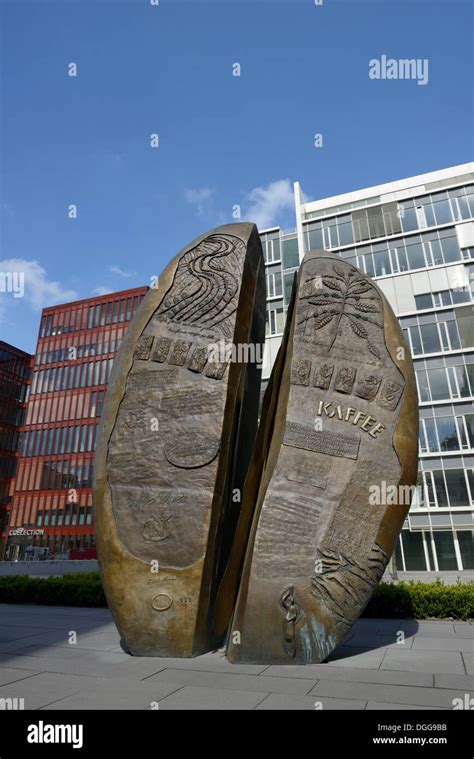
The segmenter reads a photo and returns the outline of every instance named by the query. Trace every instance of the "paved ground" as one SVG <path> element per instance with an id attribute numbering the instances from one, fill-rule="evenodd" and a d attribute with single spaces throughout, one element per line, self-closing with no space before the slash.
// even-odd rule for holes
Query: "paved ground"
<path id="1" fill-rule="evenodd" d="M 396 709 L 453 709 L 453 699 L 474 696 L 473 625 L 467 623 L 385 620 L 359 620 L 326 665 L 280 666 L 230 665 L 220 651 L 189 660 L 130 657 L 120 649 L 119 637 L 108 610 L 14 605 L 0 605 L 0 698 L 24 698 L 24 709 L 151 709 L 232 709 Z M 77 644 L 70 644 L 67 639 L 71 631 L 77 632 Z M 398 631 L 404 632 L 404 643 L 397 643 Z"/>

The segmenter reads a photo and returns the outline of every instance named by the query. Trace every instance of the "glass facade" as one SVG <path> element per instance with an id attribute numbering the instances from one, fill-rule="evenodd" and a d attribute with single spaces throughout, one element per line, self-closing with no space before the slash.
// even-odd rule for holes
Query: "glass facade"
<path id="1" fill-rule="evenodd" d="M 9 513 L 11 506 L 13 485 L 19 458 L 20 429 L 25 417 L 29 383 L 32 365 L 32 356 L 0 340 L 0 557 L 3 556 L 9 519 Z"/>
<path id="2" fill-rule="evenodd" d="M 267 306 L 266 337 L 281 335 L 283 331 L 286 317 L 286 312 L 291 296 L 293 280 L 299 266 L 299 256 L 298 243 L 295 234 L 282 235 L 278 229 L 261 235 L 261 239 L 266 266 Z"/>
<path id="3" fill-rule="evenodd" d="M 404 190 L 387 185 L 356 193 L 353 201 L 347 194 L 340 204 L 333 197 L 325 208 L 323 200 L 296 206 L 298 231 L 283 234 L 278 228 L 261 233 L 267 272 L 267 339 L 263 378 L 268 379 L 284 327 L 294 274 L 304 253 L 312 249 L 330 250 L 374 278 L 387 297 L 398 317 L 413 356 L 420 402 L 420 461 L 417 493 L 396 551 L 398 569 L 409 571 L 467 570 L 473 568 L 474 542 L 474 320 L 473 316 L 474 268 L 474 176 L 471 165 L 469 169 L 447 177 L 427 184 L 419 177 L 404 181 Z M 284 258 L 284 248 L 293 251 L 293 257 Z"/>
<path id="4" fill-rule="evenodd" d="M 19 440 L 20 457 L 15 485 L 5 558 L 12 559 L 28 558 L 28 552 L 41 552 L 42 557 L 68 556 L 72 550 L 94 554 L 95 542 L 93 533 L 92 496 L 93 457 L 106 389 L 115 356 L 130 321 L 147 290 L 144 287 L 45 309 L 42 315 L 33 369 L 26 417 Z"/>

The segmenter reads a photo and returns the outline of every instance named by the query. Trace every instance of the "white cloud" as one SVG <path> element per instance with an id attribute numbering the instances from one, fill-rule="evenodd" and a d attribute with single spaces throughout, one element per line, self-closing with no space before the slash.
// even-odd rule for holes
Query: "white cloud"
<path id="1" fill-rule="evenodd" d="M 29 260 L 18 258 L 0 260 L 0 273 L 10 272 L 19 275 L 24 282 L 24 293 L 22 298 L 17 300 L 25 302 L 33 309 L 37 309 L 70 301 L 78 298 L 78 294 L 73 290 L 64 289 L 58 281 L 50 280 L 45 269 L 35 260 Z M 13 303 L 16 299 L 11 295 L 6 293 L 1 296 L 2 300 L 7 297 L 11 297 Z"/>
<path id="2" fill-rule="evenodd" d="M 313 200 L 313 196 L 312 195 L 308 195 L 300 188 L 301 189 L 301 193 L 302 201 L 304 204 L 311 202 Z"/>
<path id="3" fill-rule="evenodd" d="M 185 200 L 194 207 L 198 216 L 202 216 L 210 207 L 214 192 L 211 188 L 205 187 L 192 189 L 186 189 L 184 193 Z"/>
<path id="4" fill-rule="evenodd" d="M 256 187 L 249 192 L 244 200 L 245 218 L 250 221 L 255 222 L 260 229 L 281 225 L 279 215 L 294 208 L 294 197 L 292 184 L 289 179 L 282 179 L 270 183 L 266 186 L 262 186 Z"/>
<path id="5" fill-rule="evenodd" d="M 114 291 L 109 288 L 104 286 L 98 286 L 92 290 L 92 295 L 95 296 L 99 296 L 111 294 Z"/>
<path id="6" fill-rule="evenodd" d="M 113 265 L 109 267 L 110 272 L 111 272 L 120 276 L 124 278 L 129 278 L 135 276 L 136 276 L 136 272 L 131 272 L 121 269 L 119 266 Z"/>

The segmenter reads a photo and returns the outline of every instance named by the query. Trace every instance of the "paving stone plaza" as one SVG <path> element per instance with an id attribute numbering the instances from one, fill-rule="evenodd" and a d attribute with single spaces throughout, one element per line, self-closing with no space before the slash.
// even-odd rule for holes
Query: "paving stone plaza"
<path id="1" fill-rule="evenodd" d="M 23 708 L 35 710 L 161 709 L 314 710 L 376 710 L 452 710 L 456 704 L 464 704 L 474 688 L 473 625 L 467 622 L 359 619 L 326 664 L 299 666 L 232 665 L 226 661 L 223 650 L 192 659 L 172 659 L 132 657 L 123 651 L 109 610 L 17 605 L 0 605 L 0 699 L 24 699 Z"/>

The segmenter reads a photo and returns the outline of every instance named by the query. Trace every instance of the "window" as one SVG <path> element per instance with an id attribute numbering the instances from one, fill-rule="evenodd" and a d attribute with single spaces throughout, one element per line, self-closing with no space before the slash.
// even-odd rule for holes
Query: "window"
<path id="1" fill-rule="evenodd" d="M 425 211 L 424 205 L 418 205 L 415 210 L 417 221 L 417 225 L 419 229 L 424 229 L 428 226 Z"/>
<path id="2" fill-rule="evenodd" d="M 423 353 L 420 334 L 419 327 L 415 325 L 415 326 L 409 328 L 408 332 L 410 339 L 413 354 L 416 355 Z"/>
<path id="3" fill-rule="evenodd" d="M 458 437 L 456 424 L 453 417 L 438 417 L 436 421 L 441 451 L 446 451 L 459 450 L 460 447 Z"/>
<path id="4" fill-rule="evenodd" d="M 90 470 L 90 468 L 89 461 L 85 461 L 84 464 L 83 468 L 82 481 L 82 487 L 88 487 L 90 486 L 90 482 L 92 479 L 92 470 Z"/>
<path id="5" fill-rule="evenodd" d="M 424 210 L 425 217 L 428 227 L 435 226 L 436 223 L 434 214 L 433 205 L 429 196 L 424 198 L 418 198 L 416 202 L 417 203 L 417 207 L 422 206 Z"/>
<path id="6" fill-rule="evenodd" d="M 392 235 L 400 233 L 402 231 L 400 215 L 397 202 L 385 204 L 382 207 L 385 231 L 385 235 Z"/>
<path id="7" fill-rule="evenodd" d="M 338 218 L 338 224 L 339 238 L 340 246 L 350 245 L 354 242 L 353 235 L 352 224 L 350 215 L 346 215 Z"/>
<path id="8" fill-rule="evenodd" d="M 281 334 L 283 331 L 285 318 L 284 313 L 282 309 L 272 309 L 267 312 L 268 316 L 267 317 L 268 319 L 266 327 L 266 334 L 269 335 Z"/>
<path id="9" fill-rule="evenodd" d="M 87 450 L 87 425 L 82 425 L 81 430 L 80 436 L 79 451 L 83 452 Z"/>
<path id="10" fill-rule="evenodd" d="M 431 389 L 431 400 L 441 400 L 450 398 L 449 386 L 447 380 L 445 368 L 440 368 L 438 369 L 430 369 L 428 373 L 430 387 Z"/>
<path id="11" fill-rule="evenodd" d="M 423 353 L 429 353 L 437 352 L 441 351 L 441 347 L 437 325 L 435 322 L 431 324 L 425 324 L 420 326 L 420 330 L 423 346 Z"/>
<path id="12" fill-rule="evenodd" d="M 406 203 L 401 203 L 399 207 L 399 211 L 401 218 L 402 227 L 404 232 L 413 231 L 418 229 L 418 223 L 416 211 L 413 205 L 413 201 Z"/>
<path id="13" fill-rule="evenodd" d="M 119 322 L 123 322 L 124 321 L 125 313 L 125 308 L 126 302 L 125 300 L 121 300 L 120 303 L 120 309 L 119 318 Z"/>
<path id="14" fill-rule="evenodd" d="M 367 215 L 369 227 L 369 233 L 371 238 L 385 237 L 385 231 L 382 208 L 381 206 L 375 206 L 367 209 Z"/>
<path id="15" fill-rule="evenodd" d="M 459 349 L 461 347 L 457 325 L 456 320 L 453 318 L 445 322 L 446 329 L 448 334 L 448 344 L 450 349 L 453 350 Z"/>
<path id="16" fill-rule="evenodd" d="M 434 531 L 433 536 L 436 548 L 437 557 L 439 570 L 455 570 L 458 568 L 454 545 L 453 533 L 449 531 Z"/>
<path id="17" fill-rule="evenodd" d="M 425 430 L 425 442 L 423 446 L 423 436 L 421 439 L 421 446 L 423 452 L 435 452 L 439 450 L 439 445 L 436 428 L 435 420 L 432 418 L 427 418 L 422 420 L 421 428 Z"/>
<path id="18" fill-rule="evenodd" d="M 281 259 L 281 247 L 279 238 L 275 238 L 268 241 L 268 258 L 269 262 L 279 262 Z"/>
<path id="19" fill-rule="evenodd" d="M 465 419 L 469 444 L 469 448 L 474 448 L 474 414 L 466 414 Z"/>
<path id="20" fill-rule="evenodd" d="M 396 273 L 406 270 L 406 258 L 403 254 L 401 257 L 398 254 L 398 248 L 389 248 L 389 254 L 391 266 L 391 272 Z M 404 254 L 404 249 L 402 249 L 402 253 Z"/>
<path id="21" fill-rule="evenodd" d="M 355 242 L 359 242 L 370 239 L 367 212 L 364 208 L 363 210 L 356 210 L 352 212 L 353 233 Z"/>
<path id="22" fill-rule="evenodd" d="M 374 252 L 373 256 L 376 276 L 383 276 L 391 273 L 390 257 L 387 249 L 379 252 Z"/>
<path id="23" fill-rule="evenodd" d="M 291 273 L 287 274 L 284 274 L 283 280 L 284 284 L 284 299 L 285 305 L 288 305 L 291 299 L 292 290 L 295 273 Z"/>
<path id="24" fill-rule="evenodd" d="M 305 241 L 307 239 L 307 250 L 319 250 L 323 249 L 323 242 L 321 222 L 317 222 L 317 223 L 309 225 L 306 228 L 307 235 L 305 235 Z"/>
<path id="25" fill-rule="evenodd" d="M 442 237 L 442 242 L 441 240 L 444 261 L 445 263 L 458 261 L 461 258 L 460 251 L 457 239 L 455 235 L 451 235 L 446 237 Z M 442 261 L 438 262 L 442 264 Z"/>
<path id="26" fill-rule="evenodd" d="M 449 367 L 448 372 L 449 380 L 452 392 L 452 397 L 469 397 L 471 393 L 469 385 L 467 370 L 466 366 L 462 365 L 453 367 Z"/>
<path id="27" fill-rule="evenodd" d="M 282 294 L 282 279 L 281 272 L 275 272 L 267 275 L 267 297 L 269 298 L 283 295 Z"/>
<path id="28" fill-rule="evenodd" d="M 416 295 L 415 298 L 416 310 L 420 310 L 432 308 L 433 304 L 432 295 L 430 294 L 423 294 L 421 295 Z"/>
<path id="29" fill-rule="evenodd" d="M 100 308 L 100 313 L 99 322 L 100 326 L 104 326 L 105 325 L 106 313 L 106 304 L 102 304 Z"/>
<path id="30" fill-rule="evenodd" d="M 288 269 L 300 266 L 299 265 L 299 261 L 298 242 L 296 237 L 294 238 L 286 239 L 282 241 L 282 258 L 283 268 Z"/>
<path id="31" fill-rule="evenodd" d="M 101 385 L 105 384 L 106 380 L 107 363 L 106 359 L 101 362 L 101 369 L 99 383 Z"/>
<path id="32" fill-rule="evenodd" d="M 467 449 L 472 447 L 470 441 L 468 440 L 467 427 L 467 416 L 465 420 L 463 416 L 456 416 L 456 422 L 460 444 L 462 449 Z"/>
<path id="33" fill-rule="evenodd" d="M 415 242 L 409 244 L 407 240 L 406 250 L 409 267 L 411 269 L 425 268 L 429 263 L 425 260 L 424 249 L 421 243 Z"/>
<path id="34" fill-rule="evenodd" d="M 423 545 L 423 534 L 420 532 L 412 532 L 408 530 L 404 530 L 402 536 L 406 571 L 427 570 Z"/>
<path id="35" fill-rule="evenodd" d="M 271 310 L 267 312 L 268 316 L 267 329 L 267 334 L 271 335 L 276 334 L 276 312 L 275 310 Z"/>
<path id="36" fill-rule="evenodd" d="M 433 206 L 436 222 L 438 225 L 450 223 L 453 221 L 450 204 L 446 193 L 440 193 L 432 196 Z"/>
<path id="37" fill-rule="evenodd" d="M 323 222 L 323 247 L 328 250 L 339 246 L 338 240 L 337 227 L 335 220 L 332 220 Z"/>
<path id="38" fill-rule="evenodd" d="M 374 277 L 375 275 L 375 271 L 372 254 L 370 251 L 370 248 L 366 248 L 367 252 L 363 257 L 359 257 L 359 262 L 362 258 L 362 265 L 358 268 L 362 268 L 369 276 Z M 363 249 L 359 249 L 359 255 Z"/>
<path id="39" fill-rule="evenodd" d="M 79 440 L 80 426 L 75 426 L 74 429 L 74 437 L 73 442 L 71 446 L 71 452 L 77 453 L 78 452 Z"/>
<path id="40" fill-rule="evenodd" d="M 451 507 L 464 507 L 469 506 L 469 502 L 465 474 L 463 469 L 449 469 L 445 471 L 447 490 Z"/>
<path id="41" fill-rule="evenodd" d="M 86 383 L 88 387 L 92 386 L 93 382 L 93 380 L 94 362 L 90 362 L 87 366 L 88 367 L 87 372 L 87 378 Z"/>
<path id="42" fill-rule="evenodd" d="M 116 324 L 118 320 L 119 306 L 119 301 L 115 301 L 113 305 L 113 312 L 112 323 Z"/>
<path id="43" fill-rule="evenodd" d="M 82 363 L 81 368 L 80 387 L 82 388 L 86 387 L 87 379 L 87 371 L 88 367 L 87 363 Z"/>
<path id="44" fill-rule="evenodd" d="M 474 569 L 474 531 L 459 531 L 456 533 L 460 550 L 463 567 L 464 570 Z"/>

